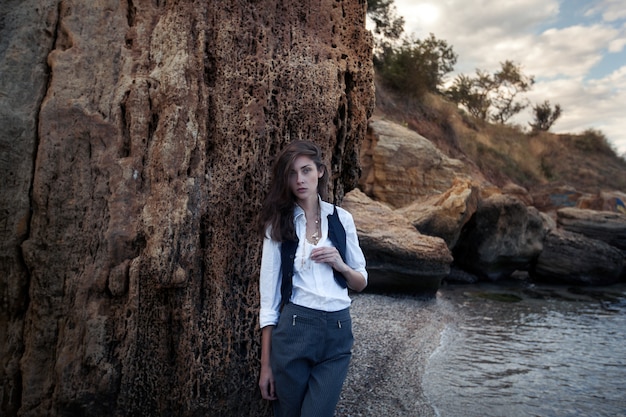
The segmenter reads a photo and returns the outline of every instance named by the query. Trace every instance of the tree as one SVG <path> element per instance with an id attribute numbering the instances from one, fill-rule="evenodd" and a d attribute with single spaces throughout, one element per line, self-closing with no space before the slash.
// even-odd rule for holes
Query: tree
<path id="1" fill-rule="evenodd" d="M 519 100 L 519 95 L 530 90 L 534 82 L 534 77 L 524 75 L 519 65 L 507 60 L 501 64 L 501 69 L 493 74 L 478 69 L 474 78 L 461 74 L 455 78 L 452 86 L 446 91 L 446 95 L 454 102 L 463 106 L 474 116 L 482 120 L 490 120 L 504 124 L 512 117 L 528 106 L 527 102 Z"/>
<path id="2" fill-rule="evenodd" d="M 489 89 L 480 87 L 488 83 L 489 79 L 485 74 L 478 72 L 478 77 L 474 78 L 461 74 L 455 78 L 453 84 L 446 92 L 446 96 L 456 103 L 461 105 L 473 116 L 481 120 L 486 120 L 491 102 L 487 94 Z"/>
<path id="3" fill-rule="evenodd" d="M 386 52 L 393 49 L 404 32 L 404 18 L 398 15 L 393 0 L 368 0 L 367 5 L 367 16 L 375 24 L 373 29 L 374 37 L 373 60 L 374 64 L 381 61 Z"/>
<path id="4" fill-rule="evenodd" d="M 374 33 L 375 33 L 389 39 L 399 39 L 404 31 L 404 18 L 398 15 L 393 0 L 367 0 L 367 15 L 375 23 Z"/>
<path id="5" fill-rule="evenodd" d="M 553 109 L 550 104 L 548 100 L 545 100 L 543 104 L 538 104 L 533 106 L 534 120 L 532 123 L 529 122 L 533 132 L 548 131 L 557 119 L 561 116 L 562 110 L 559 104 L 556 104 Z"/>
<path id="6" fill-rule="evenodd" d="M 495 109 L 490 118 L 495 122 L 505 123 L 513 116 L 519 113 L 529 105 L 527 101 L 516 101 L 521 93 L 529 91 L 534 83 L 534 77 L 524 75 L 521 71 L 521 67 L 508 60 L 501 64 L 501 70 L 495 73 L 493 79 L 493 89 L 491 106 Z"/>
<path id="7" fill-rule="evenodd" d="M 394 47 L 388 44 L 383 49 L 381 53 L 374 61 L 375 66 L 384 80 L 390 87 L 414 96 L 419 96 L 427 92 L 437 92 L 444 79 L 445 75 L 452 71 L 458 57 L 446 41 L 438 39 L 431 33 L 429 37 L 423 40 L 405 38 L 400 47 Z"/>
<path id="8" fill-rule="evenodd" d="M 404 29 L 404 17 L 398 16 L 393 0 L 367 0 L 367 14 L 374 24 L 375 43 L 373 60 L 375 67 L 389 86 L 415 96 L 419 96 L 427 91 L 436 92 L 445 75 L 453 70 L 453 66 L 456 62 L 457 56 L 446 41 L 437 39 L 431 32 L 429 37 L 423 40 L 408 38 L 401 39 Z"/>

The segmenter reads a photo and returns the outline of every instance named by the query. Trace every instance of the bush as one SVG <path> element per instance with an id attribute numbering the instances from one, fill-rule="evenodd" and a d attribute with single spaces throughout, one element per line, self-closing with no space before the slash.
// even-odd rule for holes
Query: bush
<path id="1" fill-rule="evenodd" d="M 587 152 L 595 152 L 606 155 L 615 155 L 616 153 L 612 145 L 601 131 L 594 129 L 588 129 L 581 134 L 581 135 L 573 137 L 574 141 L 572 142 L 577 149 Z"/>
<path id="2" fill-rule="evenodd" d="M 534 122 L 529 124 L 531 127 L 533 132 L 544 131 L 548 131 L 554 123 L 561 115 L 561 108 L 559 104 L 556 104 L 553 110 L 548 100 L 545 100 L 543 104 L 539 105 L 535 105 L 533 108 L 534 118 Z"/>
<path id="3" fill-rule="evenodd" d="M 445 75 L 451 72 L 458 56 L 453 52 L 452 47 L 448 45 L 446 41 L 437 39 L 431 32 L 430 37 L 424 40 L 414 39 L 404 39 L 400 47 L 395 47 L 390 43 L 384 44 L 380 53 L 374 57 L 374 64 L 381 78 L 386 85 L 395 90 L 414 97 L 421 97 L 427 92 L 439 92 L 439 87 L 443 82 Z"/>

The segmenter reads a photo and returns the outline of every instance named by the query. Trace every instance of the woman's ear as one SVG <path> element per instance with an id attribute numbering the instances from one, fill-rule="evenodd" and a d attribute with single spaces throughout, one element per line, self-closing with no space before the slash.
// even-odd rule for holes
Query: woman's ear
<path id="1" fill-rule="evenodd" d="M 318 179 L 322 178 L 324 174 L 325 167 L 324 166 L 320 166 L 318 170 Z"/>

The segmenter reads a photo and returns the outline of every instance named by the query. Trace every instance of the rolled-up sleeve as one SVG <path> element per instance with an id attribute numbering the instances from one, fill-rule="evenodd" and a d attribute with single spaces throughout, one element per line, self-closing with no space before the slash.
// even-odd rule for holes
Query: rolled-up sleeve
<path id="1" fill-rule="evenodd" d="M 356 228 L 352 215 L 350 213 L 343 209 L 338 208 L 341 222 L 344 227 L 346 234 L 346 258 L 345 262 L 354 270 L 362 274 L 367 282 L 368 276 L 366 269 L 366 261 L 364 255 L 360 246 Z"/>
<path id="2" fill-rule="evenodd" d="M 280 308 L 281 296 L 280 292 L 281 278 L 281 264 L 280 243 L 265 236 L 263 243 L 262 257 L 260 273 L 260 304 L 259 323 L 261 328 L 270 325 L 276 325 L 278 321 Z"/>

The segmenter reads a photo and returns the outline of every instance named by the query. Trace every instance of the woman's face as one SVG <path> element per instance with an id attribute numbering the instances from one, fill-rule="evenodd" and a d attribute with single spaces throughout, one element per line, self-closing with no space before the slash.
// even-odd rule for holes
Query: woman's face
<path id="1" fill-rule="evenodd" d="M 313 198 L 317 199 L 318 191 L 318 180 L 323 176 L 323 172 L 317 169 L 317 166 L 311 158 L 307 156 L 299 156 L 294 161 L 289 172 L 289 185 L 290 189 L 298 201 L 305 201 Z"/>

